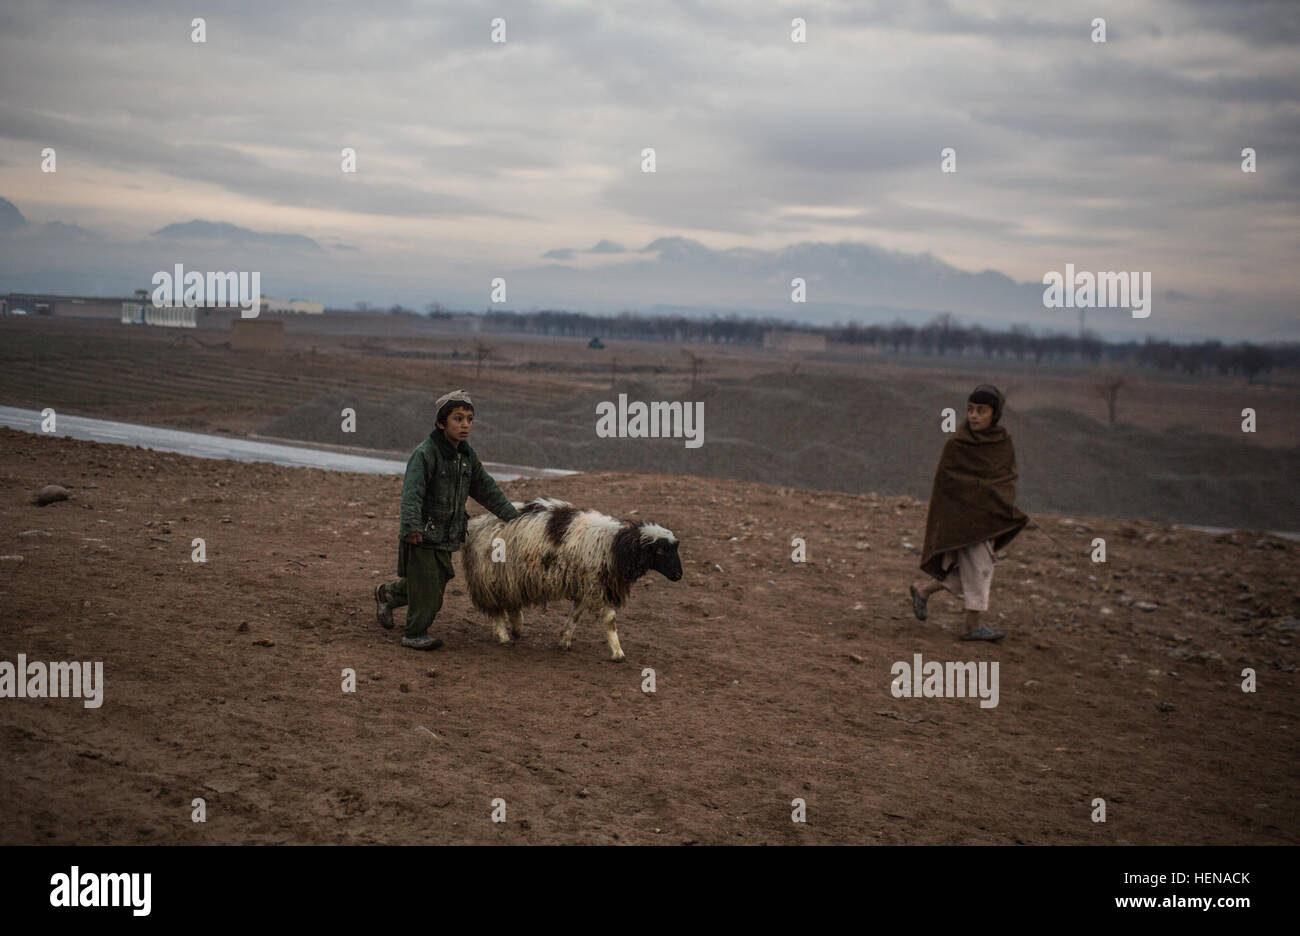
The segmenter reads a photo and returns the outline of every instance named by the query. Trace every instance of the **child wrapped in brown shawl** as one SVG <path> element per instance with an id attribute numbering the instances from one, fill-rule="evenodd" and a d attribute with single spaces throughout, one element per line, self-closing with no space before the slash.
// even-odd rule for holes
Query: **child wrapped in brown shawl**
<path id="1" fill-rule="evenodd" d="M 921 621 L 926 618 L 926 598 L 943 588 L 965 600 L 968 632 L 963 639 L 999 640 L 1002 635 L 978 624 L 978 615 L 987 610 L 995 552 L 1009 544 L 1030 519 L 1015 507 L 1017 472 L 1014 446 L 1007 430 L 998 424 L 1005 400 L 998 388 L 983 383 L 969 397 L 968 417 L 945 446 L 935 475 L 930 499 L 921 569 L 938 581 L 912 585 L 913 610 Z"/>

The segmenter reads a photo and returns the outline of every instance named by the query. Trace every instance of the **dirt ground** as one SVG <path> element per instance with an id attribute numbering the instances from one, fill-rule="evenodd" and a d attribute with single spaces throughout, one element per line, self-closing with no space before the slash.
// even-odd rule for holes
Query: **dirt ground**
<path id="1" fill-rule="evenodd" d="M 1145 843 L 1295 844 L 1300 837 L 1297 544 L 1250 532 L 1213 536 L 1137 521 L 1039 516 L 996 567 L 992 612 L 1008 636 L 1001 645 L 961 644 L 957 603 L 936 595 L 926 624 L 912 618 L 905 588 L 916 573 L 925 506 L 909 498 L 823 493 L 751 482 L 618 472 L 503 485 L 516 500 L 546 494 L 625 517 L 654 519 L 678 533 L 686 576 L 676 584 L 656 575 L 637 584 L 618 626 L 629 663 L 609 663 L 602 635 L 581 624 L 569 654 L 556 649 L 563 609 L 526 613 L 526 637 L 514 648 L 499 648 L 455 580 L 434 629 L 448 644 L 432 654 L 407 650 L 375 623 L 370 590 L 393 571 L 400 479 L 217 461 L 0 430 L 0 660 L 103 660 L 104 706 L 90 710 L 74 699 L 0 699 L 0 843 Z M 918 653 L 927 661 L 999 661 L 1001 700 L 893 698 L 891 666 Z M 68 486 L 73 498 L 39 509 L 27 498 L 49 482 Z M 1108 562 L 1090 562 L 1090 542 L 1105 537 Z M 805 538 L 808 562 L 791 562 L 792 537 Z M 1242 668 L 1257 671 L 1258 692 L 1241 692 Z M 191 562 L 192 538 L 206 540 L 207 563 Z M 793 798 L 807 801 L 807 823 L 791 822 Z M 356 670 L 357 692 L 341 692 L 342 669 Z M 1106 823 L 1090 821 L 1095 797 L 1106 799 Z M 195 797 L 206 800 L 207 822 L 190 821 Z M 490 821 L 495 798 L 505 800 L 508 822 Z M 657 692 L 641 692 L 644 668 L 654 668 Z"/>
<path id="2" fill-rule="evenodd" d="M 582 340 L 437 332 L 418 320 L 380 317 L 369 324 L 416 332 L 368 335 L 321 333 L 304 317 L 292 320 L 283 353 L 232 352 L 220 331 L 155 329 L 64 319 L 0 319 L 0 403 L 208 432 L 258 435 L 380 451 L 402 459 L 430 429 L 432 399 L 452 386 L 470 387 L 480 407 L 475 443 L 494 462 L 592 471 L 657 471 L 665 474 L 737 479 L 837 492 L 926 496 L 944 439 L 938 420 L 945 406 L 960 410 L 972 385 L 992 379 L 1009 395 L 1005 422 L 1015 438 L 1021 471 L 1020 503 L 1029 512 L 1089 514 L 1198 525 L 1300 531 L 1300 375 L 1278 373 L 1267 386 L 1238 379 L 1182 378 L 1142 371 L 1119 400 L 1120 425 L 1110 429 L 1086 368 L 964 358 L 938 359 L 839 351 L 801 356 L 760 349 L 612 341 L 604 351 L 587 350 Z M 620 392 L 635 400 L 699 401 L 704 406 L 704 445 L 688 449 L 680 439 L 603 439 L 594 434 L 596 403 L 617 400 Z M 1241 432 L 1241 411 L 1255 409 L 1258 432 Z M 490 348 L 481 373 L 471 354 L 480 339 Z M 342 409 L 356 412 L 356 432 L 342 432 Z M 686 351 L 703 359 L 696 385 Z"/>

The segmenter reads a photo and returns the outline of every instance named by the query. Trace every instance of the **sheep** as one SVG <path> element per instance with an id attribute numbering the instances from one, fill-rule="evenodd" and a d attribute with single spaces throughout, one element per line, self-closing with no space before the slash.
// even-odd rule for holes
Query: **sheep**
<path id="1" fill-rule="evenodd" d="M 612 661 L 625 661 L 616 630 L 616 609 L 624 605 L 632 584 L 652 568 L 674 582 L 683 576 L 676 535 L 659 524 L 622 521 L 593 510 L 581 510 L 563 500 L 538 498 L 526 504 L 515 504 L 521 515 L 507 523 L 488 513 L 471 519 L 462 553 L 468 593 L 475 607 L 487 614 L 500 645 L 509 645 L 522 634 L 521 608 L 563 599 L 574 602 L 559 647 L 569 651 L 576 623 L 583 613 L 590 613 L 604 624 Z"/>

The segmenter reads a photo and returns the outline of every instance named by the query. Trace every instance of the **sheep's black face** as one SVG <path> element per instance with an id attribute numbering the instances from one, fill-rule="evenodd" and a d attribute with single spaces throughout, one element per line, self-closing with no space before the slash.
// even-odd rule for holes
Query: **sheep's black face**
<path id="1" fill-rule="evenodd" d="M 647 548 L 650 568 L 661 573 L 671 581 L 679 581 L 683 576 L 683 571 L 676 543 L 656 539 L 645 546 Z"/>

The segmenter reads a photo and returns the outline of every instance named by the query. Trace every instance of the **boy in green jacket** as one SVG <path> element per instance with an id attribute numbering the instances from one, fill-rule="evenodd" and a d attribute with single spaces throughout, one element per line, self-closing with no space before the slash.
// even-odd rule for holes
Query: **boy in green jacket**
<path id="1" fill-rule="evenodd" d="M 471 497 L 506 522 L 519 515 L 515 507 L 483 468 L 477 455 L 467 442 L 474 416 L 474 405 L 464 389 L 445 394 L 436 401 L 435 430 L 415 448 L 408 460 L 402 492 L 397 581 L 377 586 L 374 593 L 379 624 L 388 630 L 394 627 L 393 608 L 408 606 L 402 646 L 424 651 L 440 648 L 444 642 L 427 632 L 441 606 L 446 585 L 454 576 L 451 555 L 465 539 L 467 527 L 466 498 Z"/>

